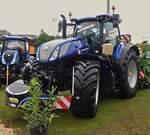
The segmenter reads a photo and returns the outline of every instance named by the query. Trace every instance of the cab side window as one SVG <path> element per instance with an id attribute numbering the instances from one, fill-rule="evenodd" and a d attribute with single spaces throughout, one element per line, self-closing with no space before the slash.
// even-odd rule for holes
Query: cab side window
<path id="1" fill-rule="evenodd" d="M 117 40 L 119 35 L 118 30 L 117 28 L 113 27 L 113 23 L 111 22 L 105 22 L 104 25 L 103 33 L 104 37 L 104 42 L 105 40 L 108 44 L 109 43 L 113 44 L 114 47 L 116 45 L 118 41 Z"/>

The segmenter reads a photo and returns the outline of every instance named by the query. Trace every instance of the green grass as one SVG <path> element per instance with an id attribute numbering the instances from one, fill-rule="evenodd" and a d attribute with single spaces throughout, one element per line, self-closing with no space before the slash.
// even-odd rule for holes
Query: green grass
<path id="1" fill-rule="evenodd" d="M 22 119 L 22 115 L 21 110 L 9 107 L 5 105 L 5 93 L 3 89 L 0 89 L 0 121 L 1 119 L 4 123 L 12 125 L 14 127 L 18 127 L 22 126 L 23 127 L 25 123 L 25 121 L 23 124 Z"/>
<path id="2" fill-rule="evenodd" d="M 117 98 L 108 98 L 103 99 L 101 104 L 99 105 L 99 109 L 95 118 L 91 119 L 83 119 L 74 117 L 69 111 L 57 111 L 59 118 L 55 119 L 49 129 L 49 132 L 53 135 L 58 135 L 56 134 L 63 135 L 80 135 L 87 135 L 85 134 L 94 135 L 109 134 L 113 135 L 126 134 L 137 134 L 139 133 L 144 134 L 145 131 L 150 132 L 150 90 L 143 90 L 138 92 L 136 97 L 131 99 L 125 100 Z M 0 89 L 0 119 L 3 123 L 11 125 L 14 128 L 19 128 L 22 130 L 26 129 L 25 128 L 25 123 L 22 119 L 22 115 L 21 110 L 12 108 L 5 106 L 4 101 L 4 91 Z M 145 128 L 142 133 L 141 127 Z"/>

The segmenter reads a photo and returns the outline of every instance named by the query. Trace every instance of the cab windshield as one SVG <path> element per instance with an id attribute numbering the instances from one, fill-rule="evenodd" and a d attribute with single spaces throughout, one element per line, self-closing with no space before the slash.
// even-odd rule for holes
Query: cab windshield
<path id="1" fill-rule="evenodd" d="M 5 51 L 6 50 L 18 50 L 18 49 L 22 51 L 23 52 L 25 52 L 25 42 L 21 40 L 8 40 L 4 42 L 4 46 L 3 50 Z"/>
<path id="2" fill-rule="evenodd" d="M 96 21 L 90 21 L 86 22 L 83 22 L 77 25 L 76 28 L 76 32 L 77 36 L 86 37 L 92 37 L 99 38 L 100 36 L 100 23 Z"/>

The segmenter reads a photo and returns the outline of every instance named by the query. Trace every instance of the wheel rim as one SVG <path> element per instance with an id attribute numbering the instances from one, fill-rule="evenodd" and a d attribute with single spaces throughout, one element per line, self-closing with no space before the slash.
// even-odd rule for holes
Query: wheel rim
<path id="1" fill-rule="evenodd" d="M 95 99 L 95 104 L 96 106 L 98 105 L 98 99 L 99 99 L 99 86 L 100 86 L 100 76 L 98 72 L 98 78 L 97 78 L 97 87 L 96 87 L 96 99 Z M 99 72 L 99 71 L 98 71 Z"/>
<path id="2" fill-rule="evenodd" d="M 133 60 L 131 60 L 128 66 L 128 81 L 131 88 L 134 88 L 136 84 L 137 80 L 137 66 L 135 61 Z"/>

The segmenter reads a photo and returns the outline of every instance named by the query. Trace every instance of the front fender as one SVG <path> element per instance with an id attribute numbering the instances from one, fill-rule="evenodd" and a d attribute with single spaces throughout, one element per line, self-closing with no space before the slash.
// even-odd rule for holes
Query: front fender
<path id="1" fill-rule="evenodd" d="M 125 60 L 126 56 L 129 51 L 129 50 L 133 49 L 138 57 L 140 54 L 140 53 L 137 46 L 133 45 L 134 44 L 130 44 L 124 45 L 126 44 L 121 44 L 115 47 L 117 48 L 114 49 L 113 58 L 114 60 L 122 66 L 123 66 L 123 64 Z"/>
<path id="2" fill-rule="evenodd" d="M 78 55 L 77 59 L 78 57 L 78 60 L 90 60 L 99 61 L 99 63 L 102 59 L 102 57 L 100 56 L 98 56 L 90 54 L 81 54 L 83 55 Z"/>

